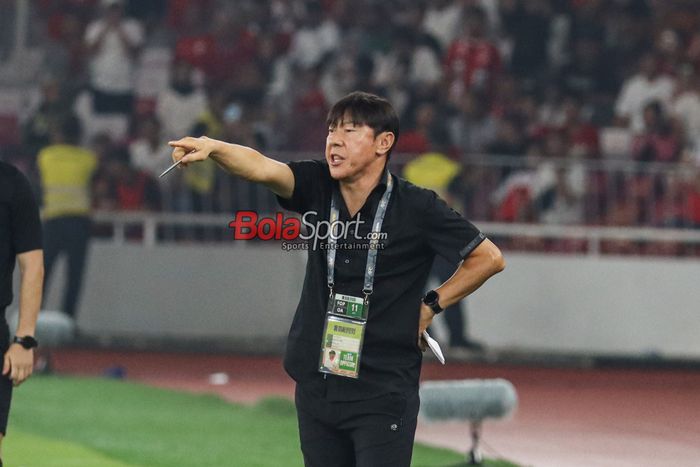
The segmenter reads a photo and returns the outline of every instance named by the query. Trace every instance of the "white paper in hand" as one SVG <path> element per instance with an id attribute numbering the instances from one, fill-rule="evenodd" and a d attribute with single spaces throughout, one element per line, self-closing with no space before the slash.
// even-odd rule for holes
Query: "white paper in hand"
<path id="1" fill-rule="evenodd" d="M 428 334 L 427 331 L 423 331 L 423 335 L 430 349 L 435 355 L 438 359 L 444 366 L 445 363 L 445 358 L 441 350 L 439 343 Z"/>

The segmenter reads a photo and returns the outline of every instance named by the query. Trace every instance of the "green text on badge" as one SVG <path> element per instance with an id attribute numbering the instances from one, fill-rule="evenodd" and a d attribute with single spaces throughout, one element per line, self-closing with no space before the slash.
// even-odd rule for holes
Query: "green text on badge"
<path id="1" fill-rule="evenodd" d="M 358 319 L 366 319 L 367 315 L 365 302 L 362 298 L 340 294 L 336 294 L 335 297 L 332 313 Z"/>

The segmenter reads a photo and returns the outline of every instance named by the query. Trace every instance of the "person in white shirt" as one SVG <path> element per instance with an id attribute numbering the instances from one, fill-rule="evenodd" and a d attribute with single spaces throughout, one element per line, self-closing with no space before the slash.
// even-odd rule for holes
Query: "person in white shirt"
<path id="1" fill-rule="evenodd" d="M 324 14 L 322 5 L 316 1 L 312 1 L 307 4 L 306 9 L 306 17 L 304 23 L 294 34 L 291 41 L 290 51 L 288 55 L 292 63 L 304 69 L 310 69 L 317 65 L 326 54 L 333 52 L 337 49 L 340 43 L 340 32 L 337 24 L 329 19 L 324 19 Z"/>
<path id="2" fill-rule="evenodd" d="M 682 67 L 680 74 L 678 92 L 675 96 L 671 105 L 671 115 L 681 123 L 685 137 L 688 143 L 695 147 L 700 146 L 700 84 L 697 76 L 690 65 Z"/>
<path id="3" fill-rule="evenodd" d="M 134 74 L 135 62 L 144 40 L 144 33 L 142 27 L 138 21 L 124 17 L 123 6 L 123 0 L 101 0 L 103 11 L 102 16 L 88 25 L 85 34 L 85 41 L 90 59 L 90 84 L 93 94 L 93 103 L 94 111 L 98 113 L 115 113 L 128 114 L 132 111 L 134 92 Z"/>
<path id="4" fill-rule="evenodd" d="M 623 85 L 615 105 L 615 112 L 618 122 L 622 126 L 627 126 L 635 133 L 640 133 L 644 130 L 643 113 L 644 108 L 649 102 L 659 100 L 666 109 L 669 105 L 675 88 L 675 82 L 673 78 L 660 72 L 657 58 L 652 54 L 645 54 L 640 61 L 639 72 L 626 80 Z"/>
<path id="5" fill-rule="evenodd" d="M 129 161 L 131 166 L 150 175 L 159 185 L 164 210 L 170 210 L 174 208 L 173 197 L 181 178 L 179 175 L 160 178 L 159 176 L 170 163 L 170 149 L 162 138 L 161 124 L 156 116 L 145 117 L 139 124 L 139 137 L 129 144 Z"/>
<path id="6" fill-rule="evenodd" d="M 193 68 L 189 63 L 183 60 L 176 60 L 172 63 L 170 86 L 159 93 L 157 97 L 156 114 L 162 125 L 163 136 L 166 140 L 176 138 L 183 134 L 189 133 L 194 125 L 197 117 L 205 112 L 207 108 L 207 97 L 204 91 L 193 84 Z"/>
<path id="7" fill-rule="evenodd" d="M 440 44 L 443 50 L 447 50 L 449 46 L 459 35 L 463 6 L 462 2 L 456 2 L 449 0 L 437 0 L 433 2 L 430 2 L 424 15 L 422 26 L 423 30 L 435 38 Z"/>

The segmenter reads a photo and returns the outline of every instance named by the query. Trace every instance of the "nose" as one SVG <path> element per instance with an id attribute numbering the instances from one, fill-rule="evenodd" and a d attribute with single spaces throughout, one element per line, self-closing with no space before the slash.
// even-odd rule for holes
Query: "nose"
<path id="1" fill-rule="evenodd" d="M 335 132 L 329 132 L 327 139 L 328 144 L 333 147 L 337 147 L 342 145 L 342 139 L 339 135 L 337 131 Z"/>

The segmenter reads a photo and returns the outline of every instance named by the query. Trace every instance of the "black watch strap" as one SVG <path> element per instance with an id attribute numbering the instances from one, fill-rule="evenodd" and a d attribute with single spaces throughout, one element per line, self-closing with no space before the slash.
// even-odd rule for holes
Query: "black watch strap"
<path id="1" fill-rule="evenodd" d="M 431 308 L 435 314 L 440 314 L 443 310 L 439 304 L 439 294 L 435 290 L 431 290 L 425 294 L 422 300 L 424 304 L 425 304 Z"/>
<path id="2" fill-rule="evenodd" d="M 26 349 L 32 349 L 38 347 L 38 341 L 34 337 L 30 336 L 14 336 L 13 343 L 19 344 Z"/>

